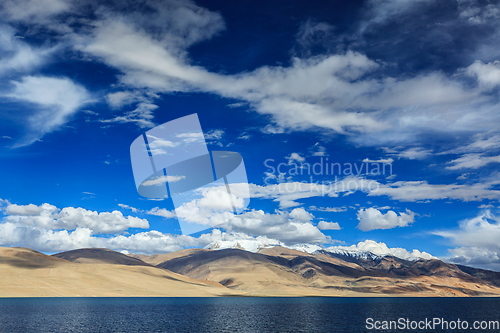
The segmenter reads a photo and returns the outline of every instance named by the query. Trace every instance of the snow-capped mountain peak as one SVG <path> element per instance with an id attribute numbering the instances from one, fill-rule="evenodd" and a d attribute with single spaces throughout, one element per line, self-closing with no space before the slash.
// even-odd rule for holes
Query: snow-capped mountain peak
<path id="1" fill-rule="evenodd" d="M 218 240 L 211 243 L 204 248 L 207 249 L 217 250 L 226 249 L 239 249 L 255 253 L 264 248 L 274 247 L 275 245 L 271 245 L 258 240 L 232 240 L 228 241 Z"/>

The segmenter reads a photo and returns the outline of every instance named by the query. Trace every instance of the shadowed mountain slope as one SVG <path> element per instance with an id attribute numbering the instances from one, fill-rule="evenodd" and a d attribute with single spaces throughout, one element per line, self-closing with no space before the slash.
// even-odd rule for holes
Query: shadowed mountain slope
<path id="1" fill-rule="evenodd" d="M 104 248 L 85 248 L 83 249 L 73 250 L 52 255 L 52 257 L 60 258 L 65 260 L 77 263 L 100 264 L 111 264 L 128 265 L 147 266 L 151 266 L 139 259 L 131 257 L 121 253 L 117 252 Z"/>

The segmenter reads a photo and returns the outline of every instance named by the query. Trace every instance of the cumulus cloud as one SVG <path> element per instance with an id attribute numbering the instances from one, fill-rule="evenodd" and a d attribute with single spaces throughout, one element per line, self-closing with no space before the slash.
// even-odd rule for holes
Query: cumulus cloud
<path id="1" fill-rule="evenodd" d="M 336 222 L 332 222 L 320 221 L 318 224 L 318 229 L 323 230 L 341 230 L 341 229 L 340 225 Z"/>
<path id="2" fill-rule="evenodd" d="M 40 251 L 55 252 L 90 247 L 104 247 L 120 251 L 125 250 L 131 252 L 152 254 L 170 252 L 192 247 L 204 247 L 215 242 L 227 242 L 244 241 L 249 244 L 270 244 L 277 245 L 292 244 L 303 242 L 324 243 L 330 241 L 319 230 L 310 223 L 298 221 L 296 217 L 292 218 L 285 212 L 279 212 L 275 214 L 267 214 L 261 211 L 252 211 L 232 220 L 227 224 L 220 227 L 227 228 L 226 232 L 215 229 L 196 238 L 191 236 L 166 234 L 155 230 L 150 230 L 133 234 L 108 235 L 104 237 L 96 233 L 100 231 L 114 233 L 130 227 L 142 227 L 147 228 L 147 220 L 129 217 L 125 218 L 119 212 L 105 213 L 98 213 L 75 208 L 59 210 L 51 205 L 45 204 L 40 206 L 43 210 L 38 215 L 33 206 L 11 206 L 10 211 L 19 215 L 7 215 L 0 225 L 0 246 L 26 246 Z M 163 209 L 155 208 L 145 213 L 166 217 L 171 217 L 171 213 Z M 122 205 L 122 207 L 130 209 L 130 206 Z"/>
<path id="3" fill-rule="evenodd" d="M 215 229 L 211 234 L 204 234 L 197 238 L 183 235 L 177 235 L 165 234 L 155 230 L 151 230 L 130 235 L 116 235 L 108 237 L 103 237 L 94 235 L 93 231 L 87 228 L 78 228 L 72 231 L 66 230 L 52 230 L 30 225 L 26 225 L 8 222 L 0 223 L 0 245 L 5 246 L 23 246 L 46 252 L 57 252 L 89 247 L 107 248 L 119 251 L 125 250 L 131 252 L 150 254 L 159 253 L 165 253 L 179 250 L 190 247 L 203 247 L 217 240 L 232 239 L 234 238 Z"/>
<path id="4" fill-rule="evenodd" d="M 429 259 L 438 259 L 427 252 L 422 252 L 414 248 L 411 252 L 403 248 L 389 248 L 386 244 L 382 242 L 378 242 L 371 240 L 366 240 L 350 246 L 333 246 L 325 249 L 333 251 L 340 250 L 360 252 L 370 252 L 377 255 L 382 256 L 387 256 L 389 255 L 408 260 Z"/>
<path id="5" fill-rule="evenodd" d="M 330 240 L 312 223 L 314 216 L 303 208 L 295 208 L 289 212 L 277 210 L 274 214 L 258 210 L 245 211 L 238 215 L 234 215 L 232 204 L 226 199 L 228 194 L 225 186 L 214 186 L 197 190 L 199 194 L 195 199 L 189 200 L 176 207 L 175 214 L 182 222 L 199 224 L 211 227 L 222 228 L 229 232 L 243 233 L 252 236 L 263 236 L 281 241 L 287 244 L 307 242 L 312 243 L 324 243 Z M 238 191 L 244 188 L 243 183 L 241 188 L 236 185 L 232 186 L 232 201 L 236 208 L 242 208 L 244 203 L 242 197 Z M 174 213 L 156 208 L 147 213 L 172 218 Z"/>
<path id="6" fill-rule="evenodd" d="M 363 231 L 368 231 L 378 229 L 390 229 L 398 227 L 405 227 L 414 222 L 414 216 L 415 214 L 407 209 L 405 213 L 400 213 L 399 215 L 393 211 L 389 211 L 385 214 L 381 213 L 378 209 L 372 208 L 368 208 L 366 209 L 360 209 L 357 214 L 357 217 L 359 221 L 357 228 Z"/>
<path id="7" fill-rule="evenodd" d="M 311 213 L 307 212 L 304 208 L 295 208 L 290 212 L 289 216 L 296 221 L 303 222 L 310 222 L 314 217 Z"/>
<path id="8" fill-rule="evenodd" d="M 26 205 L 22 205 L 10 204 L 5 208 L 5 212 L 9 215 L 30 216 L 37 216 L 41 214 L 44 209 L 42 206 L 38 206 L 33 204 Z"/>
<path id="9" fill-rule="evenodd" d="M 146 213 L 150 215 L 160 216 L 168 219 L 169 218 L 175 218 L 176 216 L 175 212 L 167 210 L 168 209 L 156 207 L 146 212 Z"/>
<path id="10" fill-rule="evenodd" d="M 305 161 L 305 158 L 301 156 L 300 155 L 300 154 L 293 152 L 295 153 L 292 153 L 288 156 L 285 158 L 289 160 L 289 164 L 291 164 L 295 162 L 299 162 L 300 163 Z"/>
<path id="11" fill-rule="evenodd" d="M 259 235 L 278 240 L 286 244 L 307 243 L 317 243 L 322 244 L 330 241 L 329 237 L 325 236 L 318 228 L 308 221 L 302 220 L 308 218 L 301 212 L 297 212 L 292 216 L 288 213 L 279 211 L 275 214 L 266 213 L 261 210 L 254 210 L 235 216 L 226 223 L 220 226 L 229 231 L 239 232 L 254 236 Z"/>
<path id="12" fill-rule="evenodd" d="M 31 204 L 27 205 L 12 204 L 6 200 L 0 199 L 0 205 L 4 214 L 0 227 L 0 246 L 26 246 L 40 251 L 55 252 L 87 247 L 105 247 L 120 251 L 124 250 L 141 253 L 156 253 L 176 251 L 188 247 L 204 247 L 216 241 L 226 241 L 245 240 L 251 243 L 284 244 L 294 244 L 300 242 L 324 243 L 330 241 L 309 221 L 314 217 L 301 208 L 294 210 L 292 216 L 286 212 L 276 212 L 276 214 L 267 214 L 261 211 L 251 211 L 235 217 L 231 214 L 220 227 L 226 229 L 225 232 L 215 229 L 196 238 L 190 236 L 165 234 L 155 230 L 150 230 L 133 234 L 119 234 L 130 228 L 149 228 L 148 220 L 130 216 L 125 217 L 118 211 L 100 213 L 81 208 L 67 207 L 60 209 L 47 203 L 39 206 Z M 118 204 L 121 208 L 131 210 L 136 213 L 160 216 L 167 218 L 175 217 L 174 213 L 158 207 L 145 211 L 123 204 Z"/>
<path id="13" fill-rule="evenodd" d="M 113 233 L 122 232 L 130 228 L 140 228 L 145 229 L 149 228 L 149 224 L 147 220 L 131 216 L 124 217 L 120 211 L 106 212 L 99 213 L 81 208 L 67 207 L 60 209 L 52 205 L 46 203 L 38 206 L 32 204 L 26 205 L 21 205 L 11 204 L 6 207 L 4 221 L 18 225 L 31 226 L 50 230 L 67 229 L 65 230 L 87 229 L 97 234 L 102 233 Z"/>

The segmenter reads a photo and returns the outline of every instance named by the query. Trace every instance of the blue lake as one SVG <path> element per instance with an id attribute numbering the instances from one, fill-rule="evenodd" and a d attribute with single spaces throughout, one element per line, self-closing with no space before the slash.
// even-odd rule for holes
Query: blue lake
<path id="1" fill-rule="evenodd" d="M 9 333 L 26 332 L 352 332 L 473 332 L 472 326 L 475 321 L 500 321 L 500 299 L 494 298 L 294 298 L 273 298 L 229 297 L 227 298 L 34 298 L 0 299 L 0 331 Z M 431 322 L 434 318 L 446 321 L 452 326 L 459 319 L 462 325 L 467 321 L 468 329 L 449 328 L 443 330 L 443 325 L 434 328 L 380 329 L 385 321 L 400 321 L 409 326 L 421 323 L 426 319 Z M 482 331 L 500 332 L 500 329 L 487 329 Z M 371 329 L 366 329 L 371 322 Z"/>

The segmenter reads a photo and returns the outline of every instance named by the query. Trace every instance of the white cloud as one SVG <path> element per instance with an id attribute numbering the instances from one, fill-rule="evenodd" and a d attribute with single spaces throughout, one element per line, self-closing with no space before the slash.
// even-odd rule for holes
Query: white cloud
<path id="1" fill-rule="evenodd" d="M 311 213 L 307 212 L 304 208 L 296 208 L 292 210 L 289 215 L 294 221 L 303 222 L 309 222 L 314 219 L 314 217 Z"/>
<path id="2" fill-rule="evenodd" d="M 363 192 L 370 196 L 386 196 L 394 200 L 411 202 L 429 200 L 441 200 L 446 199 L 466 201 L 479 201 L 487 199 L 500 201 L 500 191 L 493 188 L 499 183 L 495 179 L 481 183 L 465 184 L 430 184 L 426 181 L 402 181 L 383 183 L 374 180 L 353 176 L 349 176 L 336 182 L 326 183 L 315 183 L 285 182 L 263 186 L 254 184 L 249 184 L 251 198 L 272 199 L 280 205 L 282 209 L 299 206 L 302 204 L 299 200 L 316 197 L 337 197 L 343 193 Z M 238 187 L 234 188 L 237 192 Z"/>
<path id="3" fill-rule="evenodd" d="M 7 0 L 2 2 L 2 10 L 5 19 L 16 21 L 22 21 L 24 20 L 32 22 L 45 22 L 52 16 L 70 10 L 72 5 L 71 1 L 63 0 L 46 0 L 42 1 L 32 0 L 21 0 L 9 1 Z"/>
<path id="4" fill-rule="evenodd" d="M 379 79 L 370 79 L 369 74 L 380 68 L 379 64 L 362 54 L 353 52 L 307 59 L 293 59 L 291 67 L 263 67 L 249 73 L 234 75 L 224 75 L 210 72 L 200 66 L 191 66 L 173 50 L 124 19 L 100 22 L 94 35 L 81 49 L 86 52 L 98 56 L 110 65 L 119 69 L 124 73 L 121 82 L 132 87 L 146 87 L 163 92 L 182 91 L 197 91 L 215 93 L 222 96 L 246 101 L 258 112 L 272 116 L 278 128 L 305 129 L 316 127 L 327 128 L 341 133 L 378 131 L 398 127 L 397 135 L 402 134 L 404 128 L 416 127 L 443 130 L 470 128 L 471 123 L 484 125 L 484 112 L 477 108 L 473 117 L 468 113 L 471 103 L 482 102 L 484 98 L 479 98 L 480 92 L 467 88 L 458 81 L 449 78 L 440 73 L 430 73 L 402 79 L 387 77 Z M 393 117 L 395 110 L 412 109 L 416 112 L 399 113 L 400 117 Z M 453 112 L 452 122 L 450 113 L 452 108 Z"/>
<path id="5" fill-rule="evenodd" d="M 215 130 L 212 130 L 204 134 L 204 138 L 208 141 L 220 140 L 224 134 L 224 131 L 219 129 Z"/>
<path id="6" fill-rule="evenodd" d="M 332 222 L 320 221 L 318 224 L 318 229 L 323 230 L 341 230 L 341 229 L 340 225 L 336 222 Z"/>
<path id="7" fill-rule="evenodd" d="M 78 228 L 74 231 L 62 230 L 58 231 L 50 230 L 34 226 L 26 226 L 8 222 L 6 223 L 0 223 L 0 245 L 5 246 L 23 246 L 35 249 L 39 251 L 52 252 L 66 251 L 75 249 L 92 247 L 107 248 L 119 251 L 126 250 L 132 252 L 151 254 L 156 253 L 163 253 L 177 251 L 187 247 L 203 247 L 218 239 L 224 239 L 226 235 L 225 233 L 221 235 L 220 231 L 216 230 L 211 234 L 207 234 L 203 235 L 198 238 L 194 238 L 189 236 L 164 234 L 158 231 L 153 230 L 129 235 L 121 235 L 109 237 L 101 237 L 93 235 L 92 229 L 84 228 Z"/>
<path id="8" fill-rule="evenodd" d="M 296 212 L 293 219 L 288 213 L 279 211 L 275 214 L 264 213 L 262 210 L 254 210 L 235 216 L 226 223 L 220 226 L 229 231 L 239 232 L 254 236 L 264 236 L 269 238 L 276 239 L 286 244 L 307 243 L 318 243 L 322 244 L 330 241 L 329 237 L 325 236 L 317 227 L 308 222 L 302 222 L 300 218 L 307 218 L 300 212 Z"/>
<path id="9" fill-rule="evenodd" d="M 269 124 L 270 125 L 267 125 L 263 128 L 261 130 L 262 133 L 267 134 L 280 134 L 285 133 L 285 129 L 282 127 Z"/>
<path id="10" fill-rule="evenodd" d="M 4 217 L 4 221 L 19 225 L 30 226 L 51 230 L 63 229 L 70 230 L 75 230 L 79 228 L 83 228 L 88 229 L 95 233 L 113 233 L 122 232 L 130 228 L 140 228 L 145 229 L 149 228 L 149 224 L 147 220 L 131 216 L 125 217 L 120 211 L 106 212 L 99 213 L 81 208 L 67 207 L 60 209 L 52 205 L 46 203 L 38 206 L 32 204 L 26 205 L 18 205 L 12 204 L 7 206 L 5 210 L 7 216 Z"/>
<path id="11" fill-rule="evenodd" d="M 415 201 L 430 200 L 449 199 L 467 201 L 479 201 L 486 199 L 500 200 L 500 191 L 493 189 L 495 182 L 486 182 L 467 185 L 449 184 L 430 184 L 426 181 L 399 181 L 393 183 L 374 185 L 376 188 L 368 193 L 369 196 L 379 196 L 384 195 L 389 197 L 394 200 L 405 201 Z"/>
<path id="12" fill-rule="evenodd" d="M 176 182 L 185 178 L 185 176 L 161 176 L 154 178 L 155 179 L 148 180 L 142 183 L 142 186 L 153 186 L 166 183 L 167 182 Z"/>
<path id="13" fill-rule="evenodd" d="M 458 247 L 449 250 L 452 257 L 448 258 L 451 262 L 467 265 L 471 265 L 491 269 L 500 269 L 500 244 L 498 240 L 500 236 L 500 218 L 491 213 L 488 209 L 476 217 L 471 219 L 460 221 L 458 229 L 450 230 L 438 230 L 431 233 L 446 238 Z"/>
<path id="14" fill-rule="evenodd" d="M 500 244 L 498 240 L 500 236 L 500 219 L 488 210 L 471 219 L 464 220 L 459 223 L 459 229 L 457 230 L 446 231 L 446 230 L 432 232 L 435 234 L 450 239 L 455 244 L 460 246 L 475 247 L 479 247 L 491 249 L 500 250 Z"/>
<path id="15" fill-rule="evenodd" d="M 261 210 L 250 210 L 235 216 L 231 203 L 226 199 L 228 194 L 225 186 L 213 186 L 215 187 L 204 188 L 199 190 L 200 197 L 184 203 L 175 209 L 175 215 L 184 222 L 201 224 L 210 227 L 222 228 L 229 232 L 243 233 L 252 236 L 263 236 L 281 241 L 287 244 L 301 243 L 305 242 L 314 243 L 323 243 L 328 242 L 329 238 L 322 234 L 320 230 L 311 223 L 314 216 L 302 208 L 295 208 L 291 212 L 277 211 L 273 214 L 265 213 Z M 242 208 L 244 203 L 242 197 L 239 193 L 240 187 L 233 185 L 231 194 L 236 208 Z M 156 208 L 146 213 L 167 217 L 173 217 L 174 213 Z"/>
<path id="16" fill-rule="evenodd" d="M 406 148 L 400 147 L 393 148 L 385 147 L 381 147 L 384 151 L 392 156 L 399 158 L 403 158 L 412 160 L 419 159 L 423 159 L 432 154 L 432 151 L 424 149 L 425 148 L 419 147 Z"/>
<path id="17" fill-rule="evenodd" d="M 343 212 L 347 211 L 347 207 L 343 206 L 344 207 L 321 207 L 311 206 L 310 205 L 309 210 L 327 212 Z"/>
<path id="18" fill-rule="evenodd" d="M 16 37 L 13 29 L 4 25 L 0 25 L 0 54 L 2 54 L 0 61 L 0 75 L 10 74 L 13 72 L 27 72 L 42 65 L 43 63 L 47 61 L 48 56 L 54 51 L 54 48 L 35 48 L 26 43 L 21 39 Z"/>
<path id="19" fill-rule="evenodd" d="M 481 88 L 486 90 L 490 90 L 496 87 L 500 86 L 500 61 L 496 61 L 492 62 L 486 64 L 481 61 L 477 60 L 465 70 L 467 74 L 476 78 Z"/>
<path id="20" fill-rule="evenodd" d="M 371 29 L 380 24 L 385 23 L 401 16 L 421 4 L 430 3 L 430 0 L 371 0 L 367 3 L 365 11 L 366 19 L 360 26 L 360 33 L 363 33 Z"/>
<path id="21" fill-rule="evenodd" d="M 302 208 L 295 208 L 290 213 L 283 211 L 278 211 L 274 214 L 264 212 L 260 210 L 253 210 L 244 212 L 238 215 L 233 214 L 233 209 L 226 199 L 227 193 L 225 186 L 216 187 L 206 188 L 200 191 L 202 196 L 200 198 L 187 202 L 176 208 L 175 212 L 178 218 L 190 223 L 197 223 L 214 227 L 223 228 L 228 231 L 242 233 L 252 236 L 264 236 L 269 238 L 276 239 L 284 243 L 289 244 L 309 242 L 310 243 L 324 243 L 330 240 L 322 232 L 310 222 L 314 219 L 314 216 Z M 243 207 L 243 201 L 238 192 L 238 186 L 232 186 L 232 193 L 234 205 L 238 208 Z"/>
<path id="22" fill-rule="evenodd" d="M 288 163 L 291 164 L 295 162 L 297 162 L 301 163 L 305 161 L 305 158 L 301 156 L 300 155 L 300 154 L 293 152 L 295 153 L 292 153 L 287 157 L 284 158 L 288 159 Z"/>
<path id="23" fill-rule="evenodd" d="M 393 211 L 389 211 L 385 214 L 374 208 L 369 208 L 367 209 L 360 209 L 357 214 L 358 221 L 360 221 L 357 228 L 363 231 L 368 231 L 378 229 L 390 229 L 398 227 L 405 227 L 414 222 L 414 213 L 406 209 L 406 213 L 400 213 L 399 216 Z"/>
<path id="24" fill-rule="evenodd" d="M 316 144 L 315 144 L 309 149 L 312 156 L 323 157 L 328 156 L 328 154 L 326 152 L 326 148 L 320 145 L 318 141 Z"/>
<path id="25" fill-rule="evenodd" d="M 485 248 L 481 247 L 459 247 L 448 250 L 452 256 L 446 259 L 456 264 L 458 264 L 470 266 L 481 267 L 488 269 L 492 269 L 497 271 L 500 267 L 500 256 L 498 251 Z"/>
<path id="26" fill-rule="evenodd" d="M 132 110 L 103 122 L 134 123 L 142 127 L 154 127 L 153 110 L 157 107 L 150 99 L 144 100 L 135 96 L 145 93 L 198 92 L 211 93 L 247 104 L 249 108 L 270 117 L 272 123 L 261 130 L 267 133 L 282 133 L 288 130 L 307 130 L 320 128 L 351 135 L 353 141 L 367 144 L 411 140 L 419 131 L 432 130 L 450 132 L 474 129 L 484 131 L 498 128 L 500 117 L 490 111 L 496 108 L 497 102 L 482 89 L 463 83 L 464 70 L 457 71 L 458 75 L 430 72 L 411 76 L 391 77 L 383 73 L 386 64 L 369 58 L 362 53 L 350 51 L 304 58 L 292 58 L 289 66 L 264 66 L 249 72 L 230 74 L 212 72 L 200 65 L 194 65 L 189 58 L 188 48 L 195 43 L 212 38 L 226 28 L 221 15 L 198 6 L 192 1 L 171 0 L 162 2 L 146 1 L 140 4 L 144 10 L 140 12 L 117 2 L 113 8 L 102 5 L 95 13 L 96 20 L 85 25 L 93 28 L 81 30 L 65 25 L 72 32 L 65 35 L 76 49 L 121 71 L 118 85 L 124 91 L 108 94 L 107 99 L 111 106 L 120 107 L 133 103 L 140 103 Z M 361 30 L 399 16 L 420 3 L 429 1 L 376 1 L 369 2 L 364 13 L 367 24 Z M 496 84 L 494 72 L 498 67 L 497 63 L 475 63 L 467 69 L 482 84 Z M 30 1 L 25 0 L 20 2 L 9 2 L 6 11 L 10 13 L 11 19 L 16 17 L 27 22 L 33 21 L 33 8 L 38 8 Z M 320 34 L 328 34 L 333 28 L 327 24 L 307 22 L 301 29 L 298 38 L 303 44 Z M 62 12 L 72 13 L 75 4 L 58 0 L 50 0 L 39 13 L 44 18 Z M 429 152 L 416 148 L 400 153 L 403 158 L 422 158 Z M 318 149 L 313 156 L 324 156 L 324 151 Z M 29 5 L 30 9 L 18 10 Z"/>
<path id="27" fill-rule="evenodd" d="M 77 112 L 82 106 L 91 101 L 90 95 L 86 89 L 67 78 L 60 78 L 40 76 L 25 76 L 19 81 L 11 81 L 15 88 L 6 96 L 17 101 L 28 103 L 36 107 L 33 115 L 28 116 L 29 132 L 23 140 L 16 145 L 19 146 L 29 145 L 39 139 L 45 134 L 53 131 L 57 129 L 68 121 L 71 115 Z"/>
<path id="28" fill-rule="evenodd" d="M 140 211 L 139 209 L 135 208 L 125 204 L 118 204 L 118 206 L 125 209 L 129 209 L 133 212 L 136 213 Z"/>
<path id="29" fill-rule="evenodd" d="M 44 209 L 42 206 L 33 205 L 35 204 L 23 205 L 10 204 L 6 207 L 5 212 L 9 215 L 31 216 L 39 216 Z"/>
<path id="30" fill-rule="evenodd" d="M 375 163 L 390 164 L 395 161 L 391 158 L 385 159 L 373 160 L 366 158 L 364 160 L 363 158 L 363 163 Z"/>
<path id="31" fill-rule="evenodd" d="M 371 240 L 366 240 L 354 245 L 348 246 L 333 246 L 325 249 L 328 250 L 341 250 L 352 251 L 371 252 L 377 255 L 381 256 L 385 256 L 389 255 L 397 257 L 408 260 L 429 259 L 437 258 L 426 252 L 422 252 L 414 248 L 411 253 L 405 249 L 401 248 L 389 248 L 386 244 L 382 242 L 378 242 Z"/>
<path id="32" fill-rule="evenodd" d="M 481 205 L 477 208 L 484 209 L 493 208 L 495 207 L 491 204 L 483 204 Z"/>
<path id="33" fill-rule="evenodd" d="M 115 117 L 110 119 L 101 119 L 100 121 L 104 123 L 134 123 L 141 128 L 147 128 L 156 126 L 153 121 L 154 117 L 153 113 L 158 107 L 157 105 L 146 102 L 140 102 L 134 110 L 126 112 L 124 115 Z"/>
<path id="34" fill-rule="evenodd" d="M 39 251 L 53 252 L 66 251 L 81 248 L 95 247 L 112 249 L 118 251 L 125 251 L 150 254 L 171 252 L 191 247 L 204 247 L 215 242 L 226 242 L 245 241 L 245 243 L 284 245 L 281 241 L 263 236 L 253 236 L 240 232 L 222 232 L 216 229 L 209 234 L 204 234 L 197 238 L 189 236 L 165 234 L 155 230 L 151 230 L 130 235 L 120 235 L 108 237 L 95 236 L 90 229 L 80 227 L 72 231 L 64 230 L 49 230 L 41 227 L 8 222 L 0 223 L 0 246 L 23 246 L 35 249 Z M 294 239 L 307 240 L 311 239 L 321 241 L 321 235 L 316 234 L 320 230 L 308 228 L 295 223 L 286 230 L 278 230 L 267 223 L 268 233 L 276 232 L 282 237 L 288 239 L 293 243 Z M 247 227 L 252 223 L 247 222 Z"/>
<path id="35" fill-rule="evenodd" d="M 139 95 L 135 92 L 129 91 L 120 91 L 116 92 L 110 93 L 106 95 L 106 99 L 109 105 L 113 108 L 121 108 L 122 106 L 131 104 L 135 102 L 139 99 Z"/>
<path id="36" fill-rule="evenodd" d="M 500 148 L 500 135 L 492 133 L 481 133 L 473 136 L 473 141 L 464 146 L 461 146 L 456 148 L 439 153 L 440 155 L 449 154 L 455 154 L 478 153 L 494 150 Z"/>
<path id="37" fill-rule="evenodd" d="M 446 168 L 451 170 L 468 169 L 477 169 L 492 163 L 496 163 L 500 162 L 500 156 L 492 155 L 492 152 L 498 151 L 500 148 L 500 135 L 491 132 L 487 133 L 481 133 L 474 135 L 471 142 L 465 145 L 441 152 L 440 155 L 455 154 L 461 154 L 462 156 L 446 163 L 449 164 Z"/>
<path id="38" fill-rule="evenodd" d="M 176 216 L 175 212 L 167 210 L 168 209 L 156 207 L 146 212 L 146 213 L 150 215 L 160 216 L 168 219 L 169 218 L 175 218 Z"/>
<path id="39" fill-rule="evenodd" d="M 487 156 L 480 154 L 476 154 L 470 153 L 472 154 L 466 154 L 459 158 L 446 163 L 453 165 L 445 167 L 450 170 L 469 169 L 477 169 L 481 167 L 485 166 L 491 163 L 500 163 L 500 156 Z"/>
<path id="40" fill-rule="evenodd" d="M 11 205 L 10 201 L 6 199 L 1 199 L 0 197 L 0 208 L 4 209 L 4 205 L 5 206 Z"/>

